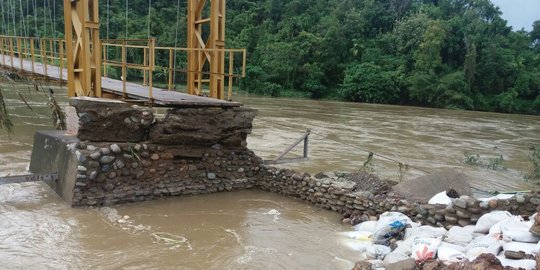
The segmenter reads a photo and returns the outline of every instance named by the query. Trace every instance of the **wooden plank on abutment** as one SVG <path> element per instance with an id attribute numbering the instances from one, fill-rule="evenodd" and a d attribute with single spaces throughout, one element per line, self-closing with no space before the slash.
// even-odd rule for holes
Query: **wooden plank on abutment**
<path id="1" fill-rule="evenodd" d="M 240 103 L 191 95 L 184 93 L 153 87 L 153 96 L 152 104 L 156 106 L 173 107 L 238 107 L 243 105 Z M 57 66 L 47 65 L 47 69 L 43 63 L 34 62 L 34 74 L 47 77 L 56 80 L 67 81 L 67 69 L 61 69 Z M 126 82 L 126 94 L 127 98 L 143 102 L 150 102 L 149 87 L 140 85 L 136 83 Z M 102 77 L 102 91 L 123 97 L 123 82 L 120 80 Z M 18 57 L 13 57 L 13 67 L 32 74 L 32 61 L 27 59 L 23 59 L 22 64 Z M 5 57 L 5 63 L 4 67 L 11 68 L 11 57 L 8 55 L 0 55 L 0 64 L 2 64 L 2 57 Z"/>

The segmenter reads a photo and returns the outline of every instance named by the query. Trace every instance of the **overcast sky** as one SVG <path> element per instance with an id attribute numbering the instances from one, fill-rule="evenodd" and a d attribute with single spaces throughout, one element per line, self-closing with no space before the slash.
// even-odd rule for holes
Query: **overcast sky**
<path id="1" fill-rule="evenodd" d="M 503 12 L 502 17 L 507 20 L 509 25 L 513 27 L 513 30 L 519 30 L 524 27 L 526 31 L 531 31 L 533 22 L 540 19 L 540 0 L 491 0 L 495 5 L 500 7 L 501 11 Z"/>

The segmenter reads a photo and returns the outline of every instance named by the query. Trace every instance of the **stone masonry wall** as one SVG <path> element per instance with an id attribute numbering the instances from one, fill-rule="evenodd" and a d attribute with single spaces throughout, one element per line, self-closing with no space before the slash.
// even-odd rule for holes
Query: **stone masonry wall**
<path id="1" fill-rule="evenodd" d="M 219 108 L 182 108 L 168 110 L 164 119 L 155 119 L 151 111 L 116 101 L 87 98 L 76 98 L 69 101 L 76 108 L 80 118 L 78 138 L 82 140 L 75 144 L 72 151 L 78 163 L 76 180 L 74 184 L 71 205 L 76 206 L 99 206 L 142 201 L 171 196 L 190 195 L 255 188 L 301 199 L 320 207 L 342 213 L 352 225 L 388 211 L 398 211 L 406 214 L 416 221 L 426 224 L 448 228 L 455 225 L 463 226 L 475 223 L 481 215 L 493 210 L 507 210 L 515 214 L 532 215 L 540 202 L 540 192 L 520 194 L 509 200 L 482 202 L 466 196 L 454 199 L 452 206 L 430 205 L 411 202 L 391 192 L 376 194 L 367 191 L 355 190 L 355 183 L 344 179 L 317 178 L 289 170 L 265 166 L 260 158 L 247 148 L 246 139 L 251 130 L 255 110 L 241 107 Z"/>
<path id="2" fill-rule="evenodd" d="M 535 213 L 536 208 L 540 205 L 540 191 L 524 194 L 518 194 L 514 198 L 506 200 L 493 200 L 485 202 L 466 196 L 454 199 L 452 206 L 434 205 L 410 202 L 405 199 L 390 192 L 384 195 L 372 193 L 368 191 L 353 191 L 354 182 L 343 180 L 338 181 L 326 178 L 318 179 L 307 174 L 300 174 L 290 170 L 266 167 L 261 170 L 259 179 L 257 183 L 257 187 L 264 190 L 298 198 L 323 208 L 345 214 L 349 223 L 356 224 L 388 211 L 396 211 L 404 213 L 415 221 L 428 225 L 449 228 L 455 225 L 463 226 L 475 224 L 481 215 L 494 210 L 505 210 L 517 215 L 524 215 L 529 216 Z"/>
<path id="3" fill-rule="evenodd" d="M 240 148 L 236 149 L 225 148 L 217 144 L 208 148 L 193 148 L 177 147 L 140 143 L 131 144 L 125 143 L 78 143 L 76 153 L 79 158 L 78 174 L 74 189 L 72 206 L 100 206 L 157 199 L 161 197 L 187 195 L 193 195 L 250 188 L 254 187 L 260 169 L 257 165 L 261 163 L 260 159 L 249 150 Z"/>

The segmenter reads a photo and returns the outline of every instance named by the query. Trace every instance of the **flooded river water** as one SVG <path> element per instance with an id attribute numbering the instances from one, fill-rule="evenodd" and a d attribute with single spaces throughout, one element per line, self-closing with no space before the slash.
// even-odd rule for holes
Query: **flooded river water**
<path id="1" fill-rule="evenodd" d="M 337 232 L 351 229 L 339 223 L 340 215 L 274 194 L 255 191 L 247 191 L 170 199 L 97 209 L 71 209 L 43 183 L 25 183 L 0 186 L 0 268 L 17 269 L 287 269 L 346 269 L 357 255 L 340 244 Z M 529 145 L 540 145 L 540 117 L 531 116 L 442 110 L 397 106 L 372 105 L 321 101 L 277 99 L 243 96 L 238 100 L 260 111 L 248 142 L 250 148 L 265 159 L 273 159 L 308 128 L 314 130 L 310 140 L 310 161 L 281 165 L 308 172 L 358 170 L 366 159 L 369 151 L 394 159 L 411 166 L 401 179 L 405 181 L 432 171 L 450 167 L 463 171 L 473 178 L 475 187 L 492 190 L 520 190 L 533 188 L 521 179 L 528 165 L 527 155 Z M 0 130 L 0 176 L 24 173 L 28 165 L 34 131 L 52 127 L 44 95 L 28 89 L 25 84 L 2 83 L 1 87 L 7 97 L 7 104 L 15 125 L 15 134 L 9 139 L 4 130 Z M 463 165 L 465 152 L 488 158 L 503 154 L 505 169 L 495 171 Z M 373 163 L 375 172 L 386 178 L 398 180 L 398 165 L 376 156 Z M 35 112 L 30 111 L 14 91 L 20 91 Z M 65 90 L 55 89 L 60 102 L 65 104 Z M 294 157 L 301 154 L 301 148 L 290 154 Z"/>

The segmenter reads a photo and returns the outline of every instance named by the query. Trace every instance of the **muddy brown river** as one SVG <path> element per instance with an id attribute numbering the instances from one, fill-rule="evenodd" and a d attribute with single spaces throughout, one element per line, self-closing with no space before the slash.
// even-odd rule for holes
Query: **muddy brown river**
<path id="1" fill-rule="evenodd" d="M 194 197 L 184 197 L 118 206 L 113 208 L 71 209 L 43 183 L 0 185 L 0 260 L 2 269 L 348 269 L 358 255 L 340 243 L 342 237 L 336 233 L 352 229 L 340 224 L 338 214 L 324 210 L 278 195 L 255 191 L 224 193 Z M 469 175 L 478 189 L 504 191 L 532 189 L 532 185 L 522 180 L 529 163 L 527 158 L 528 148 L 531 144 L 540 145 L 540 117 L 532 116 L 444 110 L 409 107 L 360 104 L 324 101 L 277 99 L 243 96 L 237 100 L 260 111 L 248 142 L 250 148 L 265 159 L 273 159 L 307 129 L 311 129 L 309 161 L 279 166 L 315 173 L 321 171 L 348 171 L 360 169 L 370 151 L 410 166 L 399 173 L 398 164 L 376 156 L 372 164 L 375 172 L 383 177 L 403 181 L 445 168 L 455 168 Z M 3 82 L 0 86 L 7 98 L 7 104 L 15 125 L 15 134 L 10 138 L 0 129 L 0 176 L 25 173 L 29 161 L 34 131 L 52 128 L 44 94 L 29 90 L 26 84 Z M 464 153 L 479 154 L 483 160 L 503 155 L 503 168 L 496 171 L 464 165 Z M 66 104 L 64 89 L 54 88 L 60 102 Z M 34 111 L 29 110 L 17 95 L 16 90 L 24 96 Z M 300 147 L 286 157 L 299 157 L 303 151 Z"/>

